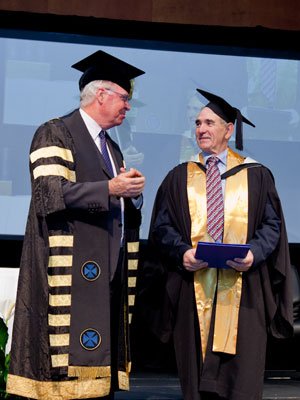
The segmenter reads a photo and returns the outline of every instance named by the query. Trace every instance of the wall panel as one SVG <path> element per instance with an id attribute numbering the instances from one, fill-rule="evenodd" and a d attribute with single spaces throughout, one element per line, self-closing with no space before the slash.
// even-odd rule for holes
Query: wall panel
<path id="1" fill-rule="evenodd" d="M 163 22 L 181 24 L 212 25 L 239 27 L 251 27 L 262 26 L 273 29 L 294 30 L 300 30 L 300 9 L 298 0 L 225 0 L 212 0 L 208 1 L 200 0 L 129 0 L 125 1 L 115 0 L 71 0 L 67 1 L 55 0 L 0 0 L 0 10 L 33 12 L 38 13 L 46 13 L 62 15 L 92 16 L 100 18 L 116 19 L 138 21 Z"/>

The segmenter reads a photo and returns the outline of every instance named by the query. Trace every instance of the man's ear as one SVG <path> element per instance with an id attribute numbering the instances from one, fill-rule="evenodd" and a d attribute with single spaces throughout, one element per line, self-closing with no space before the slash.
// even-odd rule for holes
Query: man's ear
<path id="1" fill-rule="evenodd" d="M 104 94 L 104 90 L 105 92 L 104 88 L 98 88 L 97 95 L 98 100 L 102 103 Z"/>
<path id="2" fill-rule="evenodd" d="M 228 141 L 229 140 L 234 132 L 234 124 L 232 122 L 228 122 L 227 125 L 227 131 L 225 137 Z"/>

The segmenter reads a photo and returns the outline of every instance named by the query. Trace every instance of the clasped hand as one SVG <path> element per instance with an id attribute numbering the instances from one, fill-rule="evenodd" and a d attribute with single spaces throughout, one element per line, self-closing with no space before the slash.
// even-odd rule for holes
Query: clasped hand
<path id="1" fill-rule="evenodd" d="M 139 196 L 142 192 L 144 188 L 145 182 L 145 178 L 140 171 L 136 170 L 137 169 L 131 168 L 127 172 L 125 168 L 121 167 L 120 172 L 117 176 L 108 181 L 109 189 L 109 194 L 114 195 L 120 197 L 126 197 L 133 198 Z"/>
<path id="2" fill-rule="evenodd" d="M 196 250 L 194 249 L 189 249 L 184 253 L 183 258 L 183 265 L 186 270 L 192 272 L 205 268 L 209 266 L 207 262 L 195 258 L 195 254 Z M 250 249 L 244 259 L 236 258 L 233 260 L 227 260 L 226 264 L 237 271 L 241 272 L 245 272 L 249 270 L 255 260 L 253 254 Z"/>
<path id="3" fill-rule="evenodd" d="M 233 260 L 229 260 L 225 263 L 229 266 L 237 271 L 241 272 L 245 272 L 249 270 L 249 269 L 252 265 L 254 261 L 254 256 L 250 249 L 245 258 L 241 259 L 242 258 L 236 258 Z"/>

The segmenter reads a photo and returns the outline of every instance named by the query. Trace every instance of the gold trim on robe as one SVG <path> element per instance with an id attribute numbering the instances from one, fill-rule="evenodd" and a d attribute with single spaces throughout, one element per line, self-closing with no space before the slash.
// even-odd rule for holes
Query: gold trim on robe
<path id="1" fill-rule="evenodd" d="M 137 277 L 128 277 L 128 287 L 132 288 L 136 288 L 136 285 Z"/>
<path id="2" fill-rule="evenodd" d="M 71 317 L 70 314 L 56 314 L 58 315 L 52 314 L 48 314 L 48 322 L 49 326 L 59 327 L 64 326 L 70 326 L 70 321 Z"/>
<path id="3" fill-rule="evenodd" d="M 53 295 L 49 294 L 49 305 L 54 307 L 67 306 L 71 306 L 71 295 L 65 294 L 57 295 Z"/>
<path id="4" fill-rule="evenodd" d="M 56 399 L 65 400 L 80 398 L 89 398 L 102 397 L 108 395 L 110 390 L 110 377 L 106 377 L 98 379 L 77 380 L 73 379 L 68 381 L 38 381 L 14 375 L 8 374 L 7 389 L 11 394 L 16 394 L 27 398 L 43 400 L 52 400 Z"/>
<path id="5" fill-rule="evenodd" d="M 72 182 L 76 182 L 76 173 L 68 168 L 62 165 L 56 164 L 51 164 L 47 165 L 40 165 L 33 169 L 33 176 L 35 180 L 39 177 L 46 176 L 59 176 L 64 178 Z"/>
<path id="6" fill-rule="evenodd" d="M 78 377 L 79 380 L 88 379 L 92 379 L 110 377 L 111 375 L 111 370 L 110 366 L 100 366 L 96 367 L 84 366 L 68 366 L 68 376 L 71 377 Z"/>
<path id="7" fill-rule="evenodd" d="M 51 235 L 53 236 L 49 236 L 49 247 L 73 247 L 74 237 L 73 235 Z"/>
<path id="8" fill-rule="evenodd" d="M 238 325 L 238 318 L 242 287 L 242 273 L 231 269 L 206 268 L 194 273 L 194 284 L 197 312 L 198 314 L 203 360 L 205 357 L 214 301 L 216 296 L 216 311 L 213 340 L 213 350 L 230 354 L 236 354 L 236 345 Z M 247 239 L 248 219 L 248 188 L 247 169 L 243 169 L 238 173 L 226 179 L 224 202 L 224 226 L 223 243 L 245 244 Z M 187 187 L 189 207 L 192 224 L 191 229 L 191 237 L 193 248 L 196 248 L 198 241 L 213 242 L 207 231 L 206 226 L 207 219 L 206 198 L 206 174 L 193 162 L 188 162 Z M 244 158 L 229 149 L 227 157 L 227 171 L 244 162 Z M 203 156 L 199 154 L 200 161 L 203 165 Z"/>
<path id="9" fill-rule="evenodd" d="M 130 295 L 128 296 L 129 306 L 133 306 L 135 302 L 135 295 Z"/>
<path id="10" fill-rule="evenodd" d="M 53 368 L 60 367 L 64 367 L 68 366 L 69 359 L 69 355 L 67 354 L 58 354 L 56 355 L 51 355 L 51 360 L 52 366 Z"/>
<path id="11" fill-rule="evenodd" d="M 128 242 L 127 245 L 127 249 L 128 253 L 132 253 L 140 251 L 139 250 L 139 242 Z"/>
<path id="12" fill-rule="evenodd" d="M 48 283 L 50 287 L 58 287 L 71 286 L 72 282 L 72 275 L 48 275 Z"/>
<path id="13" fill-rule="evenodd" d="M 73 256 L 71 255 L 51 255 L 53 256 L 49 256 L 48 267 L 72 267 L 73 260 Z"/>
<path id="14" fill-rule="evenodd" d="M 54 347 L 63 346 L 69 346 L 70 339 L 70 335 L 68 334 L 50 334 L 49 337 L 50 346 Z"/>
<path id="15" fill-rule="evenodd" d="M 128 269 L 131 270 L 137 270 L 138 266 L 138 259 L 129 259 L 128 262 Z"/>
<path id="16" fill-rule="evenodd" d="M 38 159 L 43 158 L 59 157 L 66 161 L 70 162 L 74 161 L 72 153 L 70 149 L 68 149 L 56 146 L 47 146 L 49 147 L 44 147 L 36 150 L 31 153 L 30 155 L 30 159 L 31 163 L 35 163 Z"/>
<path id="17" fill-rule="evenodd" d="M 128 276 L 127 280 L 128 284 L 128 321 L 131 325 L 132 318 L 132 314 L 135 303 L 136 287 L 137 277 L 138 261 L 137 254 L 139 251 L 139 241 L 134 242 L 127 242 L 127 247 L 128 257 L 127 261 L 128 271 Z M 125 311 L 124 318 L 127 319 L 126 313 Z"/>
<path id="18" fill-rule="evenodd" d="M 118 371 L 118 381 L 119 387 L 121 390 L 125 390 L 128 391 L 130 387 L 129 386 L 129 372 L 122 371 Z"/>

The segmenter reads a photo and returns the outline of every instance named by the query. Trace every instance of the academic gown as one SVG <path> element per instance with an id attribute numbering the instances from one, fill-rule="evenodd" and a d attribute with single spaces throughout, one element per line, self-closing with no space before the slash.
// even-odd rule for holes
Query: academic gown
<path id="1" fill-rule="evenodd" d="M 30 166 L 32 185 L 32 195 L 22 253 L 13 331 L 11 359 L 6 392 L 36 399 L 73 399 L 105 396 L 112 390 L 129 389 L 130 354 L 128 330 L 128 289 L 127 285 L 128 263 L 136 263 L 138 252 L 138 232 L 141 220 L 140 211 L 135 208 L 130 199 L 125 199 L 124 222 L 124 260 L 122 266 L 117 269 L 121 244 L 122 226 L 120 198 L 108 195 L 108 181 L 110 177 L 102 157 L 80 116 L 79 109 L 69 115 L 50 121 L 39 127 L 33 139 L 30 151 Z M 123 158 L 119 147 L 108 138 L 108 143 L 117 168 L 123 167 Z M 112 349 L 115 357 L 115 383 L 112 388 Z M 112 306 L 111 300 L 118 293 L 119 301 Z M 111 333 L 111 325 L 117 331 Z"/>
<path id="2" fill-rule="evenodd" d="M 182 263 L 183 254 L 191 247 L 191 220 L 188 207 L 187 188 L 187 163 L 183 163 L 171 170 L 158 190 L 153 210 L 149 236 L 147 256 L 143 268 L 138 303 L 146 321 L 152 330 L 165 343 L 173 336 L 178 372 L 185 400 L 200 400 L 202 391 L 212 392 L 231 400 L 258 400 L 262 398 L 266 345 L 268 333 L 277 338 L 291 337 L 293 331 L 292 324 L 292 293 L 290 277 L 290 262 L 287 238 L 282 210 L 271 173 L 268 169 L 260 165 L 248 169 L 248 229 L 247 242 L 258 248 L 259 252 L 264 253 L 262 231 L 258 240 L 255 235 L 262 227 L 267 199 L 281 220 L 280 229 L 280 239 L 276 248 L 266 260 L 252 266 L 248 272 L 242 274 L 242 293 L 239 313 L 236 355 L 212 351 L 214 308 L 204 362 L 202 357 L 198 318 L 196 309 L 193 273 L 184 270 Z M 266 238 L 272 233 L 267 231 Z"/>

